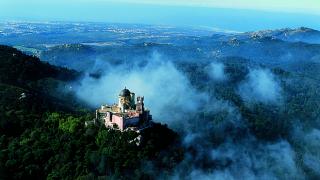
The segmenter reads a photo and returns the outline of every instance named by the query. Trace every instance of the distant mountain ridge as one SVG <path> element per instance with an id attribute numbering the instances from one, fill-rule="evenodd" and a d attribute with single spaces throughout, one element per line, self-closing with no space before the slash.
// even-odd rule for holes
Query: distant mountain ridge
<path id="1" fill-rule="evenodd" d="M 287 28 L 275 30 L 262 30 L 262 31 L 243 33 L 250 36 L 253 38 L 260 37 L 270 37 L 275 39 L 279 39 L 284 41 L 295 42 L 302 42 L 315 44 L 320 43 L 320 31 L 313 29 L 305 27 L 300 27 L 298 28 L 293 29 L 291 28 Z"/>
<path id="2" fill-rule="evenodd" d="M 172 60 L 176 62 L 183 61 L 197 61 L 206 62 L 227 57 L 237 57 L 246 59 L 250 62 L 280 66 L 290 71 L 288 63 L 292 63 L 295 67 L 298 63 L 311 61 L 315 63 L 319 63 L 320 39 L 320 31 L 305 27 L 295 28 L 289 28 L 240 33 L 220 33 L 213 30 L 198 34 L 196 30 L 191 29 L 185 33 L 183 29 L 156 27 L 147 27 L 135 25 L 120 26 L 109 24 L 99 24 L 97 25 L 88 23 L 72 24 L 57 23 L 49 27 L 32 24 L 27 25 L 36 32 L 44 32 L 39 34 L 34 34 L 28 35 L 29 31 L 21 30 L 21 36 L 8 35 L 4 35 L 0 33 L 0 44 L 3 40 L 7 44 L 12 44 L 20 50 L 28 54 L 36 56 L 45 61 L 53 65 L 65 67 L 79 71 L 86 71 L 90 73 L 98 74 L 105 65 L 112 64 L 116 64 L 136 62 L 140 62 L 144 64 L 151 58 L 154 53 L 161 54 L 164 58 Z M 15 32 L 19 32 L 20 25 L 16 25 Z"/>

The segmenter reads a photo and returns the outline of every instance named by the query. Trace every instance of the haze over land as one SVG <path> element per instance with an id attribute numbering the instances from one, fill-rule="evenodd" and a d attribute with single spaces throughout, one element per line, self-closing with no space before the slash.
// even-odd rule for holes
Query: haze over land
<path id="1" fill-rule="evenodd" d="M 257 1 L 251 0 L 203 0 L 199 1 L 181 0 L 166 1 L 154 0 L 123 0 L 119 1 L 111 0 L 70 0 L 66 1 L 60 0 L 31 0 L 27 1 L 17 0 L 2 0 L 0 3 L 0 20 L 7 21 L 69 21 L 123 23 L 140 24 L 151 24 L 177 26 L 200 27 L 211 30 L 216 29 L 241 32 L 271 29 L 290 28 L 297 28 L 303 26 L 320 30 L 319 20 L 320 16 L 320 3 L 316 0 L 283 0 L 279 1 L 275 0 L 261 0 Z"/>
<path id="2" fill-rule="evenodd" d="M 316 0 L 224 0 L 119 0 L 45 0 L 1 0 L 0 8 L 0 179 L 185 179 L 189 180 L 216 179 L 320 179 L 320 3 Z M 94 125 L 85 126 L 85 122 L 91 121 L 97 108 L 104 104 L 116 104 L 119 91 L 125 87 L 134 93 L 145 97 L 145 105 L 153 115 L 154 126 L 141 132 L 141 141 L 137 144 L 138 133 L 130 131 L 123 132 Z"/>
<path id="3" fill-rule="evenodd" d="M 55 22 L 51 23 L 2 23 L 0 43 L 10 45 L 51 64 L 81 71 L 80 78 L 71 82 L 66 86 L 61 86 L 56 90 L 75 94 L 80 101 L 93 110 L 103 104 L 116 102 L 117 93 L 125 86 L 137 94 L 145 96 L 145 104 L 152 112 L 154 121 L 164 123 L 179 134 L 181 146 L 184 150 L 184 156 L 174 167 L 172 171 L 167 170 L 165 174 L 150 161 L 144 172 L 152 178 L 221 179 L 290 179 L 294 178 L 305 179 L 318 178 L 320 165 L 319 148 L 319 129 L 320 97 L 319 93 L 320 43 L 320 32 L 306 27 L 241 33 L 216 32 L 193 28 L 182 28 L 163 26 L 94 23 L 68 23 Z"/>

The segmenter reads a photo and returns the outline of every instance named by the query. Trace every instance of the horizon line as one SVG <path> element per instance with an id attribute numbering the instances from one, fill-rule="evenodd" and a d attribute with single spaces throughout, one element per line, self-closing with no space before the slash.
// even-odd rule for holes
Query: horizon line
<path id="1" fill-rule="evenodd" d="M 229 29 L 221 28 L 213 26 L 206 26 L 200 25 L 202 26 L 190 25 L 180 25 L 162 24 L 158 24 L 138 23 L 116 22 L 100 21 L 101 20 L 94 21 L 76 20 L 25 20 L 11 19 L 3 20 L 5 19 L 0 19 L 0 23 L 22 23 L 37 24 L 37 23 L 41 24 L 52 23 L 52 24 L 57 23 L 86 23 L 108 24 L 129 25 L 135 25 L 152 26 L 169 27 L 173 28 L 192 29 L 206 31 L 218 32 L 222 33 L 231 34 L 238 34 L 251 32 L 255 32 L 271 30 L 272 31 L 277 30 L 292 29 L 292 30 L 296 29 L 305 28 L 317 31 L 320 31 L 320 29 L 313 28 L 305 26 L 298 26 L 293 28 L 291 27 L 273 28 L 269 28 L 257 30 L 249 31 L 241 31 Z"/>

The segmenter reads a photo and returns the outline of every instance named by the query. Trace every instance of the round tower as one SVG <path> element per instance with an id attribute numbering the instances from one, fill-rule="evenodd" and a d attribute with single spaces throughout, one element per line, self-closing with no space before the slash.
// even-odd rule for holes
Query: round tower
<path id="1" fill-rule="evenodd" d="M 120 91 L 118 99 L 119 100 L 118 105 L 119 109 L 120 107 L 121 112 L 125 112 L 125 110 L 127 110 L 131 108 L 132 98 L 131 92 L 125 87 L 122 91 Z"/>

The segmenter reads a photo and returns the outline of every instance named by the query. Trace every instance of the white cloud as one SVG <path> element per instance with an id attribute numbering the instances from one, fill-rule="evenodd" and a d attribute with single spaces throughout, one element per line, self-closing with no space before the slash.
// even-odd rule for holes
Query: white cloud
<path id="1" fill-rule="evenodd" d="M 243 99 L 247 102 L 261 102 L 266 104 L 270 103 L 274 104 L 278 104 L 280 103 L 282 99 L 281 92 L 282 90 L 274 75 L 268 70 L 259 69 L 257 70 L 251 70 L 248 75 L 246 81 L 239 86 L 238 92 Z"/>
<path id="2" fill-rule="evenodd" d="M 125 66 L 109 67 L 105 68 L 105 74 L 101 79 L 97 80 L 91 78 L 87 76 L 81 81 L 81 85 L 77 89 L 77 94 L 79 97 L 93 106 L 97 107 L 106 103 L 111 104 L 117 101 L 118 94 L 125 86 L 137 95 L 145 96 L 145 103 L 146 107 L 150 108 L 151 112 L 155 119 L 170 124 L 174 121 L 183 119 L 183 116 L 191 112 L 197 112 L 199 108 L 207 98 L 206 94 L 198 92 L 193 88 L 191 86 L 186 76 L 176 69 L 173 63 L 163 60 L 156 52 L 145 67 L 132 67 L 129 71 Z"/>
<path id="3" fill-rule="evenodd" d="M 215 81 L 223 81 L 227 79 L 227 77 L 225 73 L 225 68 L 224 64 L 220 63 L 216 63 L 214 62 L 210 64 L 207 68 L 207 72 L 211 79 Z"/>

